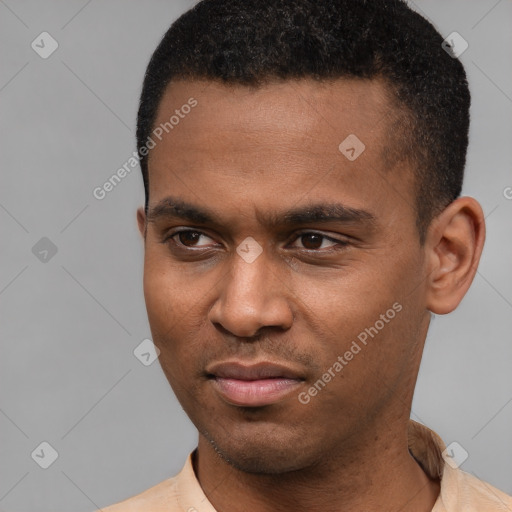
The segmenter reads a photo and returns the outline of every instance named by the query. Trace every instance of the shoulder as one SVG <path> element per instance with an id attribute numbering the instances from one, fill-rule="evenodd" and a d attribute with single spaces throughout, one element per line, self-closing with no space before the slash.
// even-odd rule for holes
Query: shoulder
<path id="1" fill-rule="evenodd" d="M 421 424 L 411 419 L 408 426 L 408 442 L 410 452 L 431 479 L 440 479 L 440 493 L 432 512 L 512 512 L 512 497 L 492 485 L 461 469 L 455 465 L 449 454 L 445 453 L 447 448 L 441 437 L 436 432 Z"/>
<path id="2" fill-rule="evenodd" d="M 194 451 L 188 457 L 182 469 L 176 476 L 166 479 L 144 491 L 129 498 L 104 508 L 95 510 L 95 512 L 181 512 L 195 509 L 188 505 L 188 503 L 202 503 L 205 511 L 207 500 L 196 478 L 193 466 L 192 458 Z M 211 505 L 207 510 L 215 512 Z"/>
<path id="3" fill-rule="evenodd" d="M 181 511 L 177 499 L 176 484 L 177 480 L 177 476 L 165 480 L 150 488 L 134 496 L 109 506 L 101 509 L 102 512 L 138 512 L 142 511 L 161 512 L 166 512 Z"/>
<path id="4" fill-rule="evenodd" d="M 460 469 L 455 469 L 446 464 L 444 468 L 444 472 L 441 484 L 441 488 L 440 499 L 445 508 L 433 509 L 433 512 L 444 510 L 448 511 L 455 510 L 463 510 L 469 512 L 479 512 L 483 510 L 487 512 L 510 512 L 512 509 L 512 497 L 488 483 Z"/>

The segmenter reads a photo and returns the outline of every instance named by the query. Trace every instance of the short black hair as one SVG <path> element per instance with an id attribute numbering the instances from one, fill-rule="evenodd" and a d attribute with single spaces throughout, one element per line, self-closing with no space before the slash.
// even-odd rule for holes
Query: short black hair
<path id="1" fill-rule="evenodd" d="M 393 147 L 386 156 L 386 160 L 408 159 L 415 174 L 416 218 L 421 244 L 431 220 L 461 193 L 468 141 L 470 96 L 465 70 L 460 61 L 442 47 L 443 38 L 432 24 L 401 0 L 202 0 L 178 18 L 166 32 L 151 58 L 145 74 L 137 118 L 137 143 L 145 190 L 145 205 L 147 213 L 149 198 L 148 156 L 147 148 L 141 153 L 151 134 L 161 99 L 170 81 L 202 79 L 243 86 L 260 86 L 275 80 L 310 78 L 320 81 L 340 78 L 385 79 L 398 114 L 393 126 L 394 139 L 389 140 Z"/>

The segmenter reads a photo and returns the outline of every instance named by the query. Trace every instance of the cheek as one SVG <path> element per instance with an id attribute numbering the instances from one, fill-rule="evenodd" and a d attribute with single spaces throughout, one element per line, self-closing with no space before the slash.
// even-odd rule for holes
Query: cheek
<path id="1" fill-rule="evenodd" d="M 343 379 L 336 377 L 336 382 L 330 389 L 340 388 L 349 393 L 356 392 L 360 395 L 366 395 L 371 392 L 381 395 L 387 391 L 377 387 L 397 379 L 409 367 L 418 344 L 418 325 L 421 321 L 419 289 L 414 295 L 410 293 L 414 276 L 417 272 L 417 264 L 404 254 L 395 253 L 382 258 L 372 258 L 373 264 L 367 262 L 359 268 L 354 267 L 341 270 L 337 278 L 316 282 L 302 283 L 301 288 L 314 291 L 303 296 L 305 306 L 300 315 L 313 330 L 313 334 L 322 333 L 325 342 L 317 341 L 316 359 L 321 366 L 321 375 L 330 369 L 337 376 L 343 374 Z M 332 368 L 339 356 L 343 358 L 341 371 Z"/>
<path id="2" fill-rule="evenodd" d="M 168 259 L 163 255 L 146 255 L 144 274 L 144 291 L 147 313 L 152 335 L 153 341 L 160 351 L 159 359 L 163 370 L 173 386 L 177 385 L 182 382 L 191 382 L 196 375 L 198 354 L 202 354 L 201 343 L 206 339 L 202 332 L 206 314 L 201 298 L 205 297 L 200 280 L 192 280 L 182 272 L 173 268 Z"/>
<path id="3" fill-rule="evenodd" d="M 302 315 L 307 318 L 306 323 L 314 325 L 332 339 L 340 341 L 334 348 L 341 349 L 346 341 L 358 335 L 362 330 L 373 325 L 379 318 L 379 314 L 385 314 L 401 296 L 399 284 L 400 280 L 393 275 L 397 270 L 384 269 L 380 262 L 370 265 L 368 261 L 355 262 L 351 265 L 332 273 L 329 279 L 302 279 L 295 287 L 303 304 Z"/>
<path id="4" fill-rule="evenodd" d="M 197 282 L 187 280 L 182 271 L 174 266 L 161 247 L 151 246 L 146 249 L 144 268 L 144 293 L 148 315 L 151 325 L 168 329 L 181 326 L 193 304 L 194 297 L 197 296 Z"/>
<path id="5" fill-rule="evenodd" d="M 418 346 L 412 322 L 406 317 L 409 313 L 405 306 L 394 303 L 385 308 L 368 308 L 365 312 L 344 321 L 342 316 L 338 314 L 338 321 L 331 323 L 332 328 L 338 328 L 339 335 L 332 338 L 333 344 L 328 346 L 322 355 L 320 372 L 311 379 L 305 392 L 312 397 L 308 407 L 316 414 L 325 418 L 325 422 L 332 428 L 338 428 L 340 420 L 347 429 L 352 424 L 359 424 L 362 418 L 374 414 L 391 403 L 395 397 L 401 397 L 404 401 L 402 390 L 416 370 L 415 348 Z"/>
<path id="6" fill-rule="evenodd" d="M 179 340 L 183 338 L 183 333 L 187 328 L 187 312 L 190 308 L 187 300 L 187 295 L 180 292 L 182 284 L 178 273 L 168 269 L 165 262 L 158 262 L 155 257 L 146 255 L 144 274 L 144 293 L 148 318 L 154 342 L 160 351 L 160 362 L 165 369 L 170 367 L 169 362 L 178 358 Z"/>
<path id="7" fill-rule="evenodd" d="M 180 303 L 177 299 L 177 295 L 175 290 L 178 283 L 172 278 L 172 274 L 162 270 L 157 270 L 149 264 L 147 264 L 144 273 L 144 293 L 148 317 L 151 327 L 156 329 L 159 333 L 178 324 Z"/>

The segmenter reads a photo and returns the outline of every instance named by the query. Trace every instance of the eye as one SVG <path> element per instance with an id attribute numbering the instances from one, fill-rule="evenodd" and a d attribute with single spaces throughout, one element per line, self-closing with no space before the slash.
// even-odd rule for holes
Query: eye
<path id="1" fill-rule="evenodd" d="M 334 250 L 338 250 L 343 248 L 349 243 L 328 237 L 319 233 L 311 232 L 304 232 L 300 234 L 295 240 L 300 240 L 302 244 L 304 249 L 309 250 L 319 250 L 326 249 L 325 253 Z M 324 244 L 324 240 L 332 244 L 332 245 L 326 247 Z"/>
<path id="2" fill-rule="evenodd" d="M 199 231 L 191 230 L 182 230 L 175 233 L 165 238 L 164 243 L 170 240 L 172 240 L 177 246 L 181 246 L 189 248 L 198 246 L 197 243 L 202 237 L 212 240 L 212 239 L 203 233 Z"/>

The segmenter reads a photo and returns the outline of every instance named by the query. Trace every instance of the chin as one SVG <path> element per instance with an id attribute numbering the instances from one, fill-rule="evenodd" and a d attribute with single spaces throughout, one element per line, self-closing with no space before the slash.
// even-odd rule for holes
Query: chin
<path id="1" fill-rule="evenodd" d="M 303 469 L 313 464 L 317 457 L 312 457 L 307 447 L 287 428 L 287 436 L 278 435 L 275 425 L 268 430 L 262 428 L 258 433 L 242 434 L 239 430 L 238 435 L 216 435 L 206 432 L 201 433 L 213 447 L 217 454 L 226 462 L 238 470 L 246 473 L 259 474 L 281 474 Z"/>

